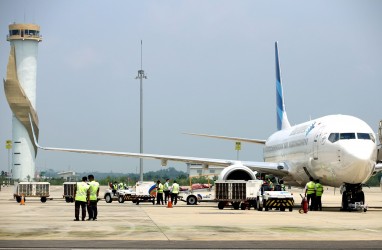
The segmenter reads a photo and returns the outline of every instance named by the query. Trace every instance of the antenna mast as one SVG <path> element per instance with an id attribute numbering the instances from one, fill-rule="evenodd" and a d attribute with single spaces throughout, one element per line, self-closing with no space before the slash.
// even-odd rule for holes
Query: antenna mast
<path id="1" fill-rule="evenodd" d="M 136 78 L 134 79 L 139 79 L 140 81 L 140 152 L 142 155 L 143 151 L 143 79 L 147 79 L 147 76 L 146 76 L 142 67 L 143 61 L 142 50 L 143 46 L 142 41 L 141 39 L 141 68 L 142 69 L 138 70 L 138 74 Z M 143 160 L 144 159 L 140 158 L 140 181 L 143 181 Z"/>

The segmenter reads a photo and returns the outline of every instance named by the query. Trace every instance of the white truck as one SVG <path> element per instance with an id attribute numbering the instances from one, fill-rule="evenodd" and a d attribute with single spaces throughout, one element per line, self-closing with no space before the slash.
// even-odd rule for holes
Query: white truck
<path id="1" fill-rule="evenodd" d="M 119 203 L 123 203 L 126 201 L 132 201 L 132 202 L 137 204 L 137 205 L 141 202 L 150 202 L 155 203 L 156 191 L 156 186 L 154 182 L 150 181 L 146 182 L 137 182 L 135 186 L 131 189 L 124 189 L 116 190 L 115 194 L 113 194 L 112 190 L 108 189 L 105 191 L 104 198 L 107 203 L 111 203 L 114 200 L 118 200 Z"/>
<path id="2" fill-rule="evenodd" d="M 187 205 L 197 205 L 198 202 L 214 202 L 215 200 L 215 192 L 213 187 L 207 189 L 189 190 L 180 192 L 179 196 L 178 197 L 183 201 L 187 202 Z"/>
<path id="3" fill-rule="evenodd" d="M 280 210 L 281 211 L 285 211 L 287 208 L 289 211 L 293 211 L 294 204 L 294 200 L 293 196 L 290 192 L 286 191 L 268 191 L 261 189 L 258 192 L 256 206 L 258 211 L 263 211 L 263 207 L 266 212 L 267 210 L 275 208 Z"/>

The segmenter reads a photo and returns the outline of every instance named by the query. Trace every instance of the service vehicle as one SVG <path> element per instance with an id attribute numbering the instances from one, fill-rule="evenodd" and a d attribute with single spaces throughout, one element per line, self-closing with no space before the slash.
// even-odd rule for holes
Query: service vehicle
<path id="1" fill-rule="evenodd" d="M 23 196 L 25 202 L 25 197 L 40 197 L 41 202 L 44 203 L 47 201 L 47 197 L 51 196 L 50 195 L 50 183 L 46 182 L 20 182 L 15 184 L 14 189 L 14 200 L 15 198 L 18 203 L 20 203 Z"/>
<path id="2" fill-rule="evenodd" d="M 187 202 L 187 205 L 197 205 L 199 201 L 200 202 L 215 202 L 215 191 L 213 187 L 211 188 L 205 189 L 189 190 L 180 192 L 178 197 L 183 201 Z"/>
<path id="3" fill-rule="evenodd" d="M 111 203 L 113 201 L 118 201 L 118 197 L 121 195 L 123 195 L 128 192 L 133 192 L 130 188 L 126 187 L 123 188 L 125 189 L 121 189 L 115 190 L 115 192 L 113 192 L 114 190 L 111 188 L 106 189 L 104 193 L 104 198 L 106 203 Z"/>
<path id="4" fill-rule="evenodd" d="M 258 211 L 263 211 L 263 207 L 266 212 L 267 210 L 275 208 L 280 210 L 281 211 L 285 211 L 287 208 L 289 211 L 293 211 L 294 204 L 294 200 L 293 196 L 290 192 L 286 191 L 268 191 L 263 189 L 265 188 L 261 188 L 258 192 L 256 206 Z"/>
<path id="5" fill-rule="evenodd" d="M 150 181 L 144 182 L 140 182 L 139 180 L 134 187 L 126 189 L 121 189 L 117 190 L 114 194 L 112 189 L 108 189 L 105 191 L 104 198 L 107 203 L 111 203 L 113 200 L 117 200 L 119 203 L 123 203 L 126 201 L 132 201 L 132 202 L 137 204 L 137 205 L 141 202 L 150 202 L 155 203 L 156 191 L 156 186 L 154 182 Z"/>

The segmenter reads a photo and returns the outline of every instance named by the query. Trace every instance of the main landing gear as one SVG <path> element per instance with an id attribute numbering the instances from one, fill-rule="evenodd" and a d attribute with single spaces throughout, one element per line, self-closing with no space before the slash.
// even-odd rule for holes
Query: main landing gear
<path id="1" fill-rule="evenodd" d="M 363 191 L 362 190 L 362 184 L 349 184 L 345 183 L 341 188 L 342 198 L 342 202 L 341 211 L 359 211 L 363 210 L 365 212 L 367 211 L 367 207 L 365 204 L 365 196 Z"/>

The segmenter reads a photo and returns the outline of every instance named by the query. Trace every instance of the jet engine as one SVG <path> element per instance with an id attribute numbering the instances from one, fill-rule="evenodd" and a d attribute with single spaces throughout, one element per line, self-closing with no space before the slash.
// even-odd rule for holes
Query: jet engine
<path id="1" fill-rule="evenodd" d="M 254 180 L 256 179 L 255 172 L 254 172 L 249 168 L 245 166 L 241 165 L 232 165 L 228 167 L 227 167 L 221 172 L 219 176 L 219 180 Z"/>

